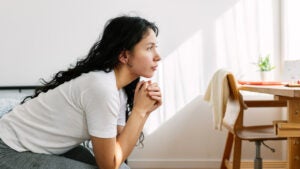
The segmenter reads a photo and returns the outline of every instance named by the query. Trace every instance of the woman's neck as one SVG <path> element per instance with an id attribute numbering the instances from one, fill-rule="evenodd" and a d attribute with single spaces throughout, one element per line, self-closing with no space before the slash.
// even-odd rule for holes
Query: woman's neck
<path id="1" fill-rule="evenodd" d="M 134 75 L 129 71 L 128 67 L 125 66 L 127 65 L 123 65 L 119 66 L 115 68 L 114 67 L 114 71 L 116 79 L 117 86 L 118 90 L 121 89 L 129 84 L 133 81 L 139 77 L 135 75 Z"/>

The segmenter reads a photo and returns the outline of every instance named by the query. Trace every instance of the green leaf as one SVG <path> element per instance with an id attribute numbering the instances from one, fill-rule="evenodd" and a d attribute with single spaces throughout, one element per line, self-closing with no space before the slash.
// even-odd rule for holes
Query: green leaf
<path id="1" fill-rule="evenodd" d="M 267 56 L 263 57 L 259 56 L 258 60 L 257 65 L 258 66 L 260 71 L 270 71 L 276 68 L 274 67 L 276 66 L 272 66 L 270 60 L 270 55 L 268 54 Z"/>

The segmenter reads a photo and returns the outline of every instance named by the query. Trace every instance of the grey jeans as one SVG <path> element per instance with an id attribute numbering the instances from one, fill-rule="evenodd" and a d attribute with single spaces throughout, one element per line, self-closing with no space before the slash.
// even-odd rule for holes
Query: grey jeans
<path id="1" fill-rule="evenodd" d="M 12 149 L 8 146 L 0 139 L 0 168 L 3 169 L 60 169 L 97 169 L 97 167 L 93 155 L 90 154 L 89 151 L 82 147 L 77 147 L 66 153 L 60 156 L 56 155 L 39 154 L 30 152 L 18 152 Z M 130 169 L 126 164 L 122 164 L 121 169 Z"/>

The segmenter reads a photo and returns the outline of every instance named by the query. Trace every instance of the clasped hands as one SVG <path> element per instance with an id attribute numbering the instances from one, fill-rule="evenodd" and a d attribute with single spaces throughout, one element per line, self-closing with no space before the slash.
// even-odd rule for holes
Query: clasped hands
<path id="1" fill-rule="evenodd" d="M 134 108 L 139 110 L 148 114 L 150 113 L 159 107 L 162 103 L 162 97 L 161 93 L 160 88 L 157 83 L 153 83 L 150 81 L 140 81 L 137 85 L 135 90 L 134 101 Z"/>

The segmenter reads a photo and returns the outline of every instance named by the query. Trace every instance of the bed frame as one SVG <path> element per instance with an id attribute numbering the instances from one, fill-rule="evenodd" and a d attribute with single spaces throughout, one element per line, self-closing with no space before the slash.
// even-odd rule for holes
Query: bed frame
<path id="1" fill-rule="evenodd" d="M 23 90 L 33 90 L 41 86 L 35 85 L 31 85 L 29 86 L 0 86 L 0 90 L 18 90 L 20 92 Z"/>

